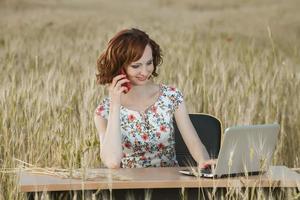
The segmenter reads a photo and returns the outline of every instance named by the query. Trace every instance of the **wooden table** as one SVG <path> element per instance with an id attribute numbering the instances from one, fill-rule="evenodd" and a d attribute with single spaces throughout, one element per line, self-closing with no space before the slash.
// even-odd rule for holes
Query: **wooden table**
<path id="1" fill-rule="evenodd" d="M 70 179 L 46 175 L 37 174 L 26 172 L 20 172 L 20 177 L 19 182 L 21 192 L 62 191 L 112 189 L 112 190 L 119 189 L 166 188 L 218 188 L 237 187 L 241 188 L 246 187 L 270 187 L 274 188 L 279 187 L 294 187 L 300 189 L 300 175 L 297 173 L 284 166 L 271 166 L 268 172 L 262 175 L 244 177 L 236 177 L 216 179 L 199 178 L 191 176 L 182 175 L 178 171 L 185 168 L 145 168 L 123 169 L 108 169 L 104 168 L 98 169 L 89 169 L 85 172 L 88 174 L 99 174 L 99 176 L 88 179 L 90 180 L 76 179 Z"/>

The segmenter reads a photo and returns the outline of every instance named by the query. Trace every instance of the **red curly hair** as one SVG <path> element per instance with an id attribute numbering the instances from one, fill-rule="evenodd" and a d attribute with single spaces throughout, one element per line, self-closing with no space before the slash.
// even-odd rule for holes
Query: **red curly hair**
<path id="1" fill-rule="evenodd" d="M 145 47 L 149 44 L 152 50 L 153 61 L 154 69 L 152 75 L 156 77 L 158 75 L 156 72 L 157 66 L 162 63 L 162 55 L 160 47 L 157 43 L 153 40 L 144 32 L 140 30 L 135 28 L 126 29 L 119 32 L 110 40 L 106 49 L 99 57 L 97 61 L 97 66 L 98 74 L 96 74 L 97 82 L 98 84 L 102 84 L 111 83 L 113 78 L 117 75 L 121 68 L 128 66 L 131 63 L 136 61 L 142 57 Z"/>

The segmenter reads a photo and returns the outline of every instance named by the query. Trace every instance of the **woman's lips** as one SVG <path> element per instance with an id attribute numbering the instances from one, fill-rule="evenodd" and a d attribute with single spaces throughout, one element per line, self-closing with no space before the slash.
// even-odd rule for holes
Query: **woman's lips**
<path id="1" fill-rule="evenodd" d="M 140 81 L 144 81 L 147 80 L 147 77 L 138 77 L 136 78 Z"/>

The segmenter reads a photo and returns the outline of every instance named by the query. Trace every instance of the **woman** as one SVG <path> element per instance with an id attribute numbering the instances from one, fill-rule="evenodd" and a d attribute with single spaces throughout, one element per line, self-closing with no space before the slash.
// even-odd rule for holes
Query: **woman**
<path id="1" fill-rule="evenodd" d="M 109 84 L 109 96 L 103 99 L 95 111 L 95 123 L 100 139 L 100 154 L 102 162 L 109 168 L 114 168 L 153 167 L 178 166 L 176 159 L 173 120 L 174 117 L 184 140 L 192 156 L 196 160 L 200 167 L 204 167 L 212 162 L 209 158 L 208 154 L 204 146 L 201 142 L 189 118 L 184 101 L 182 93 L 176 88 L 161 84 L 156 84 L 152 78 L 157 76 L 157 68 L 162 62 L 161 50 L 158 44 L 150 38 L 145 32 L 134 28 L 120 31 L 110 40 L 106 49 L 100 56 L 97 62 L 98 74 L 96 75 L 98 84 Z"/>

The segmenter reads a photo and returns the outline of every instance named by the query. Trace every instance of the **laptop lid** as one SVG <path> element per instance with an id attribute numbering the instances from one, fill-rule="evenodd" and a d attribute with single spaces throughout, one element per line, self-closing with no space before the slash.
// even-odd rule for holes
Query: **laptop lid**
<path id="1" fill-rule="evenodd" d="M 225 131 L 223 142 L 220 150 L 217 162 L 216 167 L 213 172 L 214 176 L 220 177 L 224 175 L 239 174 L 248 174 L 254 172 L 263 172 L 268 170 L 277 141 L 279 131 L 280 127 L 279 124 L 268 124 L 264 125 L 257 125 L 239 126 L 227 128 Z"/>

